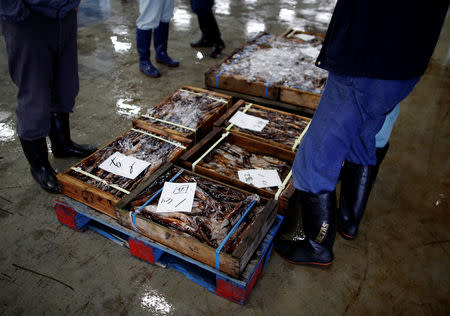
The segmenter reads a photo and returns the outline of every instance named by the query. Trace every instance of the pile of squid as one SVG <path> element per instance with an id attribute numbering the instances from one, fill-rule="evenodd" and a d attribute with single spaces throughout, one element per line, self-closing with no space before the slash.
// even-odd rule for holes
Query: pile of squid
<path id="1" fill-rule="evenodd" d="M 250 82 L 258 81 L 266 84 L 290 87 L 309 90 L 316 93 L 322 93 L 327 79 L 328 73 L 324 70 L 315 66 L 315 61 L 322 45 L 322 39 L 317 36 L 307 42 L 299 39 L 288 39 L 284 37 L 272 35 L 265 35 L 250 42 L 215 70 L 215 75 L 224 76 L 232 75 L 243 78 Z"/>
<path id="2" fill-rule="evenodd" d="M 246 114 L 268 120 L 269 121 L 261 131 L 255 131 L 248 129 L 244 129 L 234 125 L 230 130 L 236 130 L 272 141 L 280 144 L 284 144 L 292 147 L 297 139 L 305 129 L 309 121 L 305 120 L 298 116 L 286 114 L 274 111 L 268 111 L 260 108 L 252 107 L 246 111 Z M 244 111 L 245 106 L 243 105 L 237 111 Z"/>
<path id="3" fill-rule="evenodd" d="M 272 169 L 277 170 L 282 182 L 291 170 L 291 163 L 282 160 L 273 156 L 250 152 L 244 148 L 226 141 L 222 142 L 216 147 L 201 161 L 197 165 L 213 170 L 218 173 L 220 173 L 232 178 L 239 180 L 238 175 L 238 170 L 255 169 Z M 274 193 L 279 188 L 273 187 L 264 189 Z"/>
<path id="4" fill-rule="evenodd" d="M 184 172 L 171 182 L 184 183 L 196 183 L 196 190 L 193 205 L 191 212 L 168 212 L 160 213 L 156 212 L 159 196 L 155 197 L 147 206 L 141 207 L 162 188 L 165 182 L 170 180 L 180 169 L 175 168 L 160 177 L 131 201 L 129 210 L 134 212 L 139 210 L 139 214 L 159 224 L 188 234 L 214 248 L 218 247 L 251 204 L 255 203 L 247 215 L 226 243 L 223 249 L 226 253 L 232 253 L 242 239 L 246 232 L 250 230 L 253 223 L 263 208 L 258 195 L 251 195 L 208 180 L 198 176 Z"/>
<path id="5" fill-rule="evenodd" d="M 176 92 L 166 100 L 157 106 L 148 110 L 146 114 L 151 117 L 170 122 L 193 129 L 197 129 L 201 124 L 219 109 L 223 105 L 228 102 L 226 99 L 215 96 L 212 96 L 206 93 L 192 92 L 188 90 L 182 89 Z M 182 133 L 190 133 L 185 128 L 144 117 L 139 118 L 161 128 L 167 128 Z"/>
<path id="6" fill-rule="evenodd" d="M 137 185 L 147 179 L 162 165 L 166 162 L 175 159 L 176 155 L 182 150 L 176 146 L 153 137 L 134 131 L 129 131 L 107 146 L 96 152 L 76 166 L 85 172 L 95 176 L 104 180 L 108 183 L 101 182 L 88 176 L 71 169 L 68 174 L 105 192 L 110 193 L 118 197 L 123 197 L 125 193 L 107 184 L 109 184 L 113 184 L 125 190 L 130 191 L 134 189 Z M 119 152 L 127 156 L 131 156 L 150 163 L 148 167 L 134 179 L 129 179 L 101 169 L 99 166 L 115 152 Z"/>

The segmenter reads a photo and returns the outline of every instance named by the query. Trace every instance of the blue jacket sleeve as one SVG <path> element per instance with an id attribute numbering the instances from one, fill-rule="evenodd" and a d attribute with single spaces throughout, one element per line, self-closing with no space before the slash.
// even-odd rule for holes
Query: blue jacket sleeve
<path id="1" fill-rule="evenodd" d="M 29 10 L 24 3 L 23 0 L 0 0 L 0 19 L 10 22 L 20 22 L 26 19 L 30 14 Z"/>

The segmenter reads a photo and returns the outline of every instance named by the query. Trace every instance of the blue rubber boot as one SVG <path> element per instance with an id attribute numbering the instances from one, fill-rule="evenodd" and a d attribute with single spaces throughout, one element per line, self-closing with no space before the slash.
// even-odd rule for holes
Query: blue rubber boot
<path id="1" fill-rule="evenodd" d="M 156 53 L 156 62 L 166 65 L 170 67 L 179 67 L 179 62 L 175 60 L 168 56 L 167 51 L 167 47 L 169 31 L 169 23 L 160 22 L 159 26 L 154 30 L 154 45 Z"/>
<path id="2" fill-rule="evenodd" d="M 156 78 L 161 76 L 161 75 L 158 69 L 151 64 L 150 59 L 150 47 L 152 34 L 152 30 L 143 30 L 136 27 L 136 39 L 137 47 L 139 55 L 139 68 L 141 72 L 150 77 Z"/>

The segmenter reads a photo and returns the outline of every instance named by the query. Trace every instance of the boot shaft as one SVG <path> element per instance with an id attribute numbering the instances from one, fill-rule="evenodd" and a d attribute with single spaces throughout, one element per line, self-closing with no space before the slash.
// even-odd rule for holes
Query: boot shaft
<path id="1" fill-rule="evenodd" d="M 71 143 L 70 130 L 70 126 L 69 113 L 57 112 L 51 112 L 51 123 L 49 137 L 51 141 L 53 147 Z"/>
<path id="2" fill-rule="evenodd" d="M 302 214 L 303 228 L 305 233 L 305 237 L 314 242 L 330 250 L 332 249 L 334 243 L 336 231 L 336 196 L 335 191 L 316 194 L 296 190 L 299 198 Z"/>
<path id="3" fill-rule="evenodd" d="M 145 62 L 150 60 L 150 48 L 152 36 L 152 30 L 144 30 L 137 28 L 136 29 L 136 41 L 139 58 L 140 62 Z"/>
<path id="4" fill-rule="evenodd" d="M 389 143 L 385 147 L 376 149 L 377 161 L 376 165 L 370 166 L 359 165 L 346 161 L 341 171 L 341 181 L 340 206 L 338 216 L 338 220 L 339 230 L 344 237 L 344 238 L 351 239 L 355 238 L 358 232 L 360 223 L 364 214 L 371 191 L 379 170 L 379 167 L 383 161 L 389 147 Z"/>
<path id="5" fill-rule="evenodd" d="M 19 138 L 22 146 L 23 151 L 27 160 L 32 168 L 37 170 L 40 166 L 49 164 L 48 159 L 48 149 L 46 139 L 42 138 L 30 141 Z"/>
<path id="6" fill-rule="evenodd" d="M 167 53 L 167 47 L 169 32 L 169 23 L 160 22 L 159 26 L 154 30 L 154 39 L 153 37 L 155 51 L 157 56 L 161 54 L 162 53 Z"/>

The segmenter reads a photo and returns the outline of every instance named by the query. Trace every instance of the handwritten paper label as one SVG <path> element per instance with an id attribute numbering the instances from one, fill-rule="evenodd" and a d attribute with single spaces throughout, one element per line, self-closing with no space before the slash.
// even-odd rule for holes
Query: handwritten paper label
<path id="1" fill-rule="evenodd" d="M 264 128 L 269 121 L 264 119 L 259 118 L 251 115 L 246 114 L 240 111 L 237 111 L 233 116 L 229 121 L 229 122 L 234 124 L 239 127 L 259 132 Z"/>
<path id="2" fill-rule="evenodd" d="M 305 41 L 309 41 L 315 38 L 315 37 L 316 36 L 307 34 L 299 33 L 301 34 L 296 34 L 295 37 Z"/>
<path id="3" fill-rule="evenodd" d="M 196 189 L 196 183 L 181 183 L 165 182 L 158 204 L 156 211 L 157 213 L 166 212 L 191 212 Z"/>
<path id="4" fill-rule="evenodd" d="M 279 187 L 282 183 L 277 171 L 277 170 L 252 169 L 247 170 L 238 170 L 238 174 L 240 181 L 254 186 L 258 188 L 273 187 Z"/>
<path id="5" fill-rule="evenodd" d="M 133 157 L 124 155 L 119 152 L 116 152 L 112 155 L 101 164 L 100 164 L 99 168 L 117 175 L 131 179 L 135 179 L 138 175 L 150 165 L 150 163 Z"/>

